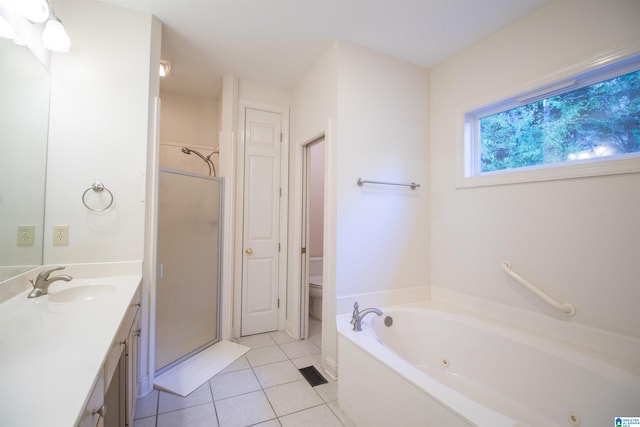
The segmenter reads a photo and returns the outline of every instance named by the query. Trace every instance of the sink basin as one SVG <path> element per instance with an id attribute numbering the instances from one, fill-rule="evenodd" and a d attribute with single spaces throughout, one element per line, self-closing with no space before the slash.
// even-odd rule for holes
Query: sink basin
<path id="1" fill-rule="evenodd" d="M 89 301 L 114 293 L 117 289 L 115 285 L 101 284 L 92 284 L 90 285 L 82 285 L 74 287 L 62 289 L 52 293 L 49 293 L 48 299 L 50 302 L 63 303 L 82 301 Z"/>

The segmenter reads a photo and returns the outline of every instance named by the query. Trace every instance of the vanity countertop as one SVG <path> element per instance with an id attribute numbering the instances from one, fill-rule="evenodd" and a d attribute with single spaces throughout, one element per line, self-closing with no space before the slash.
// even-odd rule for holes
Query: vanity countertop
<path id="1" fill-rule="evenodd" d="M 32 299 L 26 298 L 27 292 L 22 293 L 0 304 L 0 425 L 10 427 L 72 427 L 76 425 L 103 365 L 122 320 L 143 278 L 138 275 L 105 277 L 90 279 L 75 279 L 68 283 L 56 282 L 50 286 L 48 295 Z M 97 286 L 95 294 L 89 286 Z M 73 292 L 62 292 L 82 287 Z"/>

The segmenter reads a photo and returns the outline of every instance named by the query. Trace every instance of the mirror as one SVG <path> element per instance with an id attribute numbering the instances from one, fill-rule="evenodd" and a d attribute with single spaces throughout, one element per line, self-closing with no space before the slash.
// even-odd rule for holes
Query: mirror
<path id="1" fill-rule="evenodd" d="M 47 145 L 49 114 L 50 78 L 48 71 L 26 46 L 20 46 L 7 39 L 0 38 L 0 280 L 4 280 L 38 266 L 42 264 L 43 254 L 43 235 Z"/>

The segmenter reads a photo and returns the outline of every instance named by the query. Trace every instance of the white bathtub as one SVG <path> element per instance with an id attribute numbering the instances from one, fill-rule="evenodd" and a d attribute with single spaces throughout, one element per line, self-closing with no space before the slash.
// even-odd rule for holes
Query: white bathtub
<path id="1" fill-rule="evenodd" d="M 362 332 L 352 332 L 349 315 L 338 316 L 339 363 L 338 399 L 341 407 L 359 427 L 392 426 L 414 427 L 443 426 L 532 427 L 573 426 L 596 427 L 614 425 L 614 416 L 640 416 L 640 376 L 636 368 L 576 347 L 500 323 L 458 313 L 431 302 L 384 308 L 384 315 L 378 319 L 373 313 L 364 319 Z M 392 316 L 393 323 L 389 328 L 383 323 L 386 316 Z"/>

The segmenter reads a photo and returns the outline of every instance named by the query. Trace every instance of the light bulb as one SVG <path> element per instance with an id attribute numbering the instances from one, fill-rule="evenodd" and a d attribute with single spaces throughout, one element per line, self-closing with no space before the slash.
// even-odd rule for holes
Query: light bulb
<path id="1" fill-rule="evenodd" d="M 11 25 L 9 23 L 1 14 L 0 16 L 0 37 L 1 37 L 9 39 L 14 39 L 16 35 L 15 31 Z"/>
<path id="2" fill-rule="evenodd" d="M 159 69 L 159 74 L 162 78 L 171 74 L 171 64 L 169 61 L 165 60 L 161 60 L 160 62 Z"/>
<path id="3" fill-rule="evenodd" d="M 16 35 L 13 40 L 13 43 L 16 45 L 23 46 L 27 46 L 27 40 L 20 35 L 21 34 L 16 34 Z"/>
<path id="4" fill-rule="evenodd" d="M 68 52 L 71 44 L 70 39 L 65 29 L 58 17 L 52 16 L 47 22 L 44 30 L 42 34 L 43 47 L 49 50 L 59 52 Z"/>
<path id="5" fill-rule="evenodd" d="M 20 0 L 19 11 L 25 18 L 34 23 L 41 23 L 46 21 L 49 16 L 50 11 L 49 6 L 47 0 Z"/>

